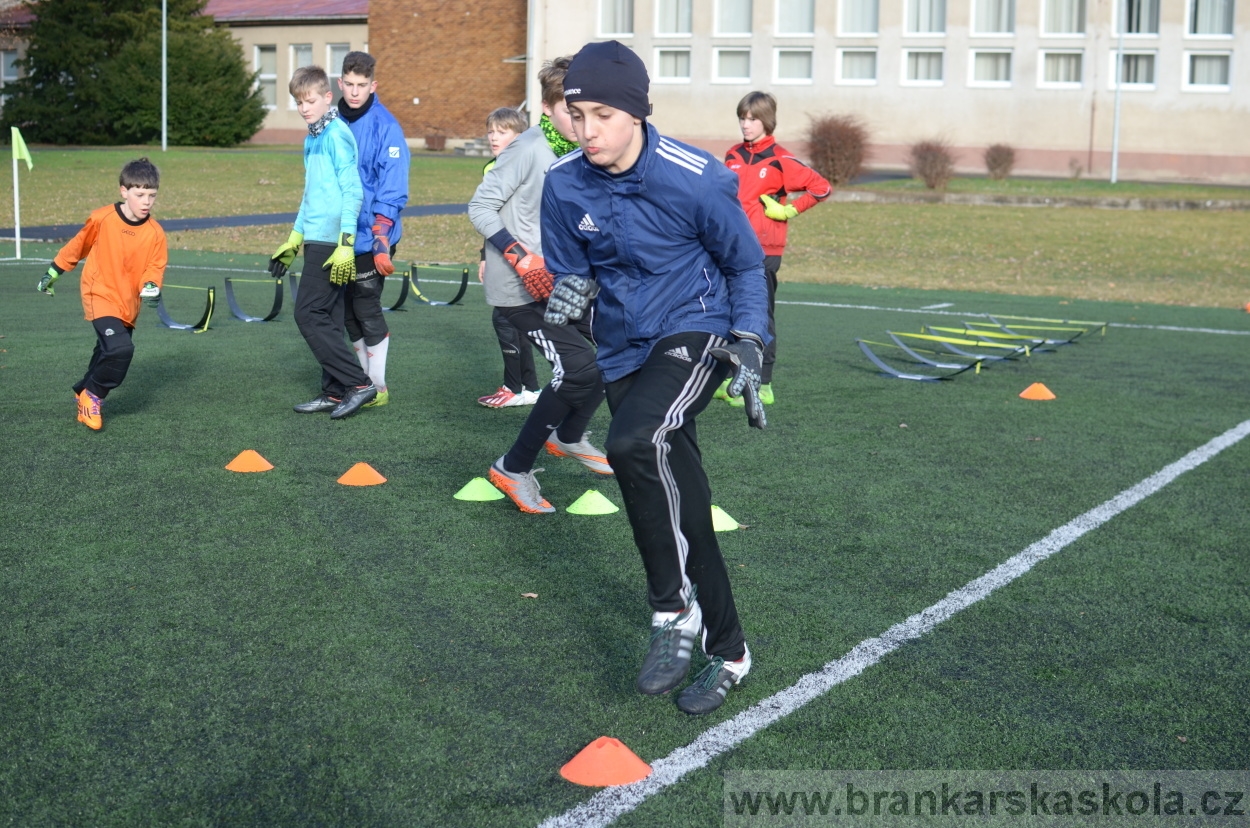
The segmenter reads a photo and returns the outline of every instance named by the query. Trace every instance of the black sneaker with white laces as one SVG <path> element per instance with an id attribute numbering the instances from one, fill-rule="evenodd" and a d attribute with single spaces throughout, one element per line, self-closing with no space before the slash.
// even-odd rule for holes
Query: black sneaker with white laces
<path id="1" fill-rule="evenodd" d="M 636 683 L 638 692 L 649 695 L 656 695 L 668 692 L 681 683 L 688 674 L 692 652 L 702 630 L 702 619 L 701 610 L 696 600 L 698 589 L 693 589 L 688 605 L 679 613 L 657 612 L 653 614 L 650 644 Z"/>
<path id="2" fill-rule="evenodd" d="M 378 392 L 376 387 L 372 382 L 367 385 L 351 388 L 340 403 L 332 410 L 330 415 L 331 419 L 341 419 L 351 415 L 376 398 Z"/>
<path id="3" fill-rule="evenodd" d="M 332 411 L 341 404 L 341 400 L 323 394 L 312 400 L 306 403 L 294 406 L 294 411 L 298 413 L 316 413 L 328 411 Z"/>
<path id="4" fill-rule="evenodd" d="M 742 658 L 733 662 L 726 662 L 723 658 L 717 657 L 712 660 L 681 693 L 676 702 L 680 710 L 691 715 L 701 715 L 713 712 L 723 704 L 729 689 L 738 684 L 751 668 L 751 655 L 747 649 Z"/>

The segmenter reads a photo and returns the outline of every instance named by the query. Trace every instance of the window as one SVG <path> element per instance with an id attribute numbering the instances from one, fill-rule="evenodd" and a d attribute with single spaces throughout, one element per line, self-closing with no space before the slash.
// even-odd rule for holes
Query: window
<path id="1" fill-rule="evenodd" d="M 336 44 L 332 43 L 327 45 L 327 65 L 324 67 L 331 82 L 331 89 L 337 88 L 335 81 L 341 77 L 343 61 L 350 50 L 350 44 Z"/>
<path id="2" fill-rule="evenodd" d="M 840 49 L 838 53 L 838 64 L 837 71 L 839 83 L 850 85 L 875 85 L 877 78 L 877 51 L 873 49 Z"/>
<path id="3" fill-rule="evenodd" d="M 907 0 L 907 34 L 941 34 L 945 33 L 946 11 L 945 0 Z"/>
<path id="4" fill-rule="evenodd" d="M 277 66 L 276 61 L 277 47 L 273 45 L 255 46 L 254 63 L 258 76 L 257 83 L 261 94 L 262 102 L 266 108 L 271 109 L 277 108 Z"/>
<path id="5" fill-rule="evenodd" d="M 777 0 L 777 34 L 782 36 L 789 35 L 813 35 L 815 30 L 814 21 L 814 12 L 815 4 L 814 0 Z"/>
<path id="6" fill-rule="evenodd" d="M 634 32 L 634 0 L 600 0 L 600 7 L 599 26 L 601 35 L 631 36 Z"/>
<path id="7" fill-rule="evenodd" d="M 714 49 L 714 81 L 724 83 L 750 83 L 750 49 Z"/>
<path id="8" fill-rule="evenodd" d="M 904 50 L 904 85 L 923 86 L 941 86 L 944 76 L 944 52 L 938 51 Z"/>
<path id="9" fill-rule="evenodd" d="M 665 83 L 685 83 L 690 81 L 691 75 L 691 60 L 690 49 L 656 49 L 656 82 Z"/>
<path id="10" fill-rule="evenodd" d="M 1155 84 L 1155 72 L 1156 56 L 1154 52 L 1131 52 L 1125 51 L 1123 55 L 1123 64 L 1119 74 L 1124 89 L 1153 89 Z M 1110 55 L 1111 61 L 1111 71 L 1109 75 L 1109 82 L 1110 88 L 1115 89 L 1117 54 L 1113 49 Z"/>
<path id="11" fill-rule="evenodd" d="M 0 90 L 17 80 L 20 75 L 17 65 L 18 55 L 17 50 L 2 50 L 0 54 Z M 0 108 L 7 102 L 9 96 L 0 92 Z"/>
<path id="12" fill-rule="evenodd" d="M 1079 51 L 1048 51 L 1041 54 L 1039 86 L 1046 88 L 1078 88 L 1082 85 L 1083 53 Z"/>
<path id="13" fill-rule="evenodd" d="M 1190 91 L 1229 91 L 1230 85 L 1231 53 L 1191 52 L 1186 54 L 1185 66 L 1186 74 L 1184 81 L 1185 88 Z"/>
<path id="14" fill-rule="evenodd" d="M 752 31 L 752 0 L 716 0 L 715 25 L 715 34 L 720 35 L 749 35 Z"/>
<path id="15" fill-rule="evenodd" d="M 777 49 L 775 53 L 775 82 L 781 84 L 811 84 L 813 76 L 813 62 L 812 49 Z"/>
<path id="16" fill-rule="evenodd" d="M 656 4 L 656 31 L 658 35 L 688 35 L 692 34 L 691 5 L 692 0 L 659 0 Z"/>
<path id="17" fill-rule="evenodd" d="M 980 87 L 1010 87 L 1012 79 L 1012 53 L 1008 50 L 973 50 L 970 71 L 969 85 Z"/>
<path id="18" fill-rule="evenodd" d="M 1233 30 L 1234 0 L 1191 0 L 1187 33 L 1192 36 L 1232 36 Z"/>
<path id="19" fill-rule="evenodd" d="M 293 76 L 294 71 L 299 68 L 312 65 L 313 63 L 313 50 L 311 44 L 293 44 L 291 47 L 290 64 L 290 70 Z M 295 111 L 296 103 L 293 97 L 288 99 L 288 108 Z"/>
<path id="20" fill-rule="evenodd" d="M 844 35 L 874 35 L 878 34 L 879 0 L 842 0 L 840 19 L 840 33 Z"/>
<path id="21" fill-rule="evenodd" d="M 1115 6 L 1117 19 L 1123 16 L 1127 7 L 1127 27 L 1124 34 L 1133 35 L 1157 35 L 1159 31 L 1159 0 L 1123 0 L 1116 2 Z"/>
<path id="22" fill-rule="evenodd" d="M 973 21 L 973 34 L 1012 34 L 1014 30 L 1014 0 L 975 0 L 975 9 Z"/>
<path id="23" fill-rule="evenodd" d="M 1085 31 L 1085 24 L 1086 12 L 1085 0 L 1044 0 L 1044 8 L 1042 26 L 1042 33 L 1046 35 L 1083 35 Z"/>

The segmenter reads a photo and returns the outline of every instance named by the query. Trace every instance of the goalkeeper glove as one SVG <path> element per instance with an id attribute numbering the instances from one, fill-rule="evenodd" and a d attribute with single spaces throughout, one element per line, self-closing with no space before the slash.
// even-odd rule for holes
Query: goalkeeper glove
<path id="1" fill-rule="evenodd" d="M 544 317 L 545 322 L 552 325 L 564 325 L 582 318 L 599 291 L 599 286 L 596 281 L 571 274 L 563 278 L 551 293 Z"/>
<path id="2" fill-rule="evenodd" d="M 284 277 L 298 253 L 303 240 L 303 234 L 293 230 L 285 243 L 279 247 L 270 259 L 269 270 L 272 277 L 279 279 Z"/>
<path id="3" fill-rule="evenodd" d="M 53 286 L 59 278 L 61 274 L 55 266 L 49 266 L 46 272 L 37 285 L 37 290 L 50 296 L 54 296 L 55 292 Z"/>
<path id="4" fill-rule="evenodd" d="M 325 262 L 321 268 L 330 270 L 329 280 L 332 285 L 339 286 L 345 285 L 356 278 L 355 256 L 354 247 L 355 240 L 352 234 L 342 233 L 335 249 L 329 258 Z"/>
<path id="5" fill-rule="evenodd" d="M 385 277 L 393 275 L 396 270 L 391 259 L 391 246 L 389 235 L 394 223 L 391 219 L 375 213 L 375 222 L 372 228 L 373 237 L 372 250 L 375 266 L 379 274 Z"/>
<path id="6" fill-rule="evenodd" d="M 154 308 L 159 305 L 161 297 L 161 291 L 159 287 L 155 282 L 150 281 L 143 284 L 139 295 L 148 307 Z"/>
<path id="7" fill-rule="evenodd" d="M 729 365 L 733 371 L 727 391 L 731 397 L 743 396 L 749 426 L 762 429 L 767 425 L 765 410 L 759 396 L 763 355 L 763 342 L 757 335 L 745 332 L 730 331 L 736 339 L 734 343 L 710 349 L 711 355 L 718 360 Z"/>
<path id="8" fill-rule="evenodd" d="M 789 204 L 782 204 L 765 194 L 760 196 L 760 200 L 765 206 L 764 213 L 767 218 L 778 221 L 786 221 L 798 215 L 798 210 L 793 206 Z"/>
<path id="9" fill-rule="evenodd" d="M 530 252 L 519 242 L 514 242 L 502 251 L 503 257 L 519 276 L 525 289 L 538 301 L 546 301 L 552 292 L 554 279 L 545 266 L 545 260 L 541 255 Z"/>

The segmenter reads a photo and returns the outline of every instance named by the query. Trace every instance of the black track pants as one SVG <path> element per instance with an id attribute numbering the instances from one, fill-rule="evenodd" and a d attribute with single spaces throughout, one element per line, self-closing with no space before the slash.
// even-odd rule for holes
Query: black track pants
<path id="1" fill-rule="evenodd" d="M 710 487 L 701 462 L 694 419 L 706 406 L 728 370 L 707 353 L 708 348 L 725 342 L 719 337 L 697 332 L 674 335 L 659 341 L 640 370 L 606 386 L 607 402 L 613 414 L 605 450 L 615 473 L 647 575 L 648 601 L 655 611 L 679 611 L 687 604 L 692 586 L 698 586 L 697 600 L 703 612 L 705 653 L 732 661 L 743 657 L 745 644 L 726 568 L 712 525 Z"/>
<path id="2" fill-rule="evenodd" d="M 97 334 L 97 342 L 90 362 L 84 377 L 72 387 L 76 395 L 85 389 L 102 399 L 113 389 L 119 386 L 126 376 L 134 354 L 134 347 L 132 339 L 133 328 L 129 327 L 119 318 L 106 316 L 93 320 L 92 324 Z"/>
<path id="3" fill-rule="evenodd" d="M 342 398 L 351 387 L 368 385 L 370 381 L 344 339 L 344 307 L 346 286 L 333 286 L 329 280 L 329 271 L 321 267 L 335 249 L 333 245 L 309 243 L 304 248 L 304 266 L 299 286 L 294 317 L 300 331 L 322 369 L 322 393 L 335 398 Z"/>

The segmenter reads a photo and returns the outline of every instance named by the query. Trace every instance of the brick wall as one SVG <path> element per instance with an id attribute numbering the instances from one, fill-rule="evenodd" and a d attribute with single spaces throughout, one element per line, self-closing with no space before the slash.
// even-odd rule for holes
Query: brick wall
<path id="1" fill-rule="evenodd" d="M 502 63 L 506 59 L 526 54 L 527 0 L 370 0 L 369 23 L 369 50 L 378 60 L 379 95 L 399 120 L 408 138 L 421 138 L 437 130 L 451 138 L 470 138 L 485 134 L 485 116 L 496 107 L 519 105 L 526 97 L 525 63 Z"/>

